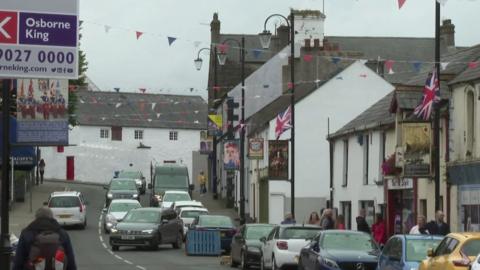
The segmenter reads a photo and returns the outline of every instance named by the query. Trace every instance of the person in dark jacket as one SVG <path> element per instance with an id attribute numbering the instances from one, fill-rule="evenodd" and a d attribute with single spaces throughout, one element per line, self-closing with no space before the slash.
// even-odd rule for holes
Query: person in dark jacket
<path id="1" fill-rule="evenodd" d="M 42 207 L 36 211 L 35 220 L 28 225 L 21 233 L 19 239 L 14 263 L 13 270 L 22 270 L 29 269 L 26 265 L 29 259 L 30 250 L 37 234 L 41 232 L 48 231 L 56 232 L 60 236 L 60 240 L 65 253 L 67 263 L 66 270 L 77 270 L 72 245 L 69 236 L 61 227 L 53 217 L 52 211 L 47 207 Z"/>
<path id="2" fill-rule="evenodd" d="M 333 219 L 333 210 L 329 208 L 328 208 L 323 211 L 323 212 L 320 224 L 323 230 L 330 230 L 335 228 L 335 222 Z"/>
<path id="3" fill-rule="evenodd" d="M 357 227 L 357 231 L 360 231 L 365 232 L 369 234 L 371 233 L 370 228 L 370 227 L 367 222 L 365 216 L 366 218 L 366 210 L 362 208 L 360 211 L 360 212 L 359 216 L 356 217 Z"/>
<path id="4" fill-rule="evenodd" d="M 430 221 L 426 226 L 431 235 L 440 235 L 444 236 L 450 233 L 450 228 L 448 224 L 444 222 L 444 213 L 440 210 L 438 210 L 435 215 L 435 220 Z"/>

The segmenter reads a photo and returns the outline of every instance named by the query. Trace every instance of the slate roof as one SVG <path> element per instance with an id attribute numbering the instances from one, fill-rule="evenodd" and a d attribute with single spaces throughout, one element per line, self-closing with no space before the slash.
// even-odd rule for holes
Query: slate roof
<path id="1" fill-rule="evenodd" d="M 132 127 L 157 128 L 186 129 L 207 129 L 207 103 L 199 96 L 166 95 L 156 94 L 147 94 L 120 92 L 87 91 L 83 90 L 76 93 L 78 99 L 76 112 L 78 124 L 88 126 L 109 126 Z"/>
<path id="2" fill-rule="evenodd" d="M 391 114 L 389 110 L 392 99 L 394 97 L 395 91 L 392 91 L 358 116 L 341 128 L 327 137 L 330 139 L 334 139 L 353 132 L 366 130 L 382 126 L 390 125 L 394 124 L 395 120 L 395 114 Z"/>

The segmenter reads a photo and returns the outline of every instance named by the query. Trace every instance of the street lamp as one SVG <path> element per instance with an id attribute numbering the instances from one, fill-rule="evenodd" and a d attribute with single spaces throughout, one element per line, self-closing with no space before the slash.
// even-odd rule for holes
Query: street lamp
<path id="1" fill-rule="evenodd" d="M 295 41 L 294 18 L 293 10 L 291 10 L 290 16 L 290 20 L 284 16 L 280 14 L 273 14 L 267 17 L 264 23 L 264 28 L 263 32 L 259 34 L 260 42 L 264 50 L 270 48 L 271 34 L 266 28 L 268 20 L 273 17 L 279 17 L 283 18 L 286 22 L 290 30 L 290 47 L 291 51 L 289 64 L 291 65 L 290 72 L 291 70 L 291 79 L 289 87 L 291 91 L 290 99 L 291 115 L 291 139 L 290 137 L 291 145 L 291 177 L 290 181 L 291 187 L 291 213 L 294 218 L 295 216 L 295 107 L 294 109 L 295 102 L 294 63 Z"/>
<path id="2" fill-rule="evenodd" d="M 195 60 L 194 58 L 194 63 L 195 67 L 198 71 L 201 70 L 202 64 L 203 64 L 203 60 L 204 59 L 200 58 L 200 53 L 205 50 L 211 50 L 211 49 L 206 47 L 201 49 L 200 49 L 197 54 L 197 58 Z"/>
<path id="3" fill-rule="evenodd" d="M 240 131 L 240 224 L 242 225 L 246 223 L 245 212 L 245 159 L 245 125 L 244 127 L 245 119 L 245 55 L 245 39 L 242 35 L 241 42 L 237 40 L 233 39 L 227 39 L 223 41 L 222 45 L 223 45 L 229 42 L 233 42 L 237 44 L 240 48 L 240 56 L 239 54 L 241 65 L 241 108 Z M 225 65 L 227 57 L 226 51 L 222 49 L 218 55 L 218 60 L 220 65 Z"/>

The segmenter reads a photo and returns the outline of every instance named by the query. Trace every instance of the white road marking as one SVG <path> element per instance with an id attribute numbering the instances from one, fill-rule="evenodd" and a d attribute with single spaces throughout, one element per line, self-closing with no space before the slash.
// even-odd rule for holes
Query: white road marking
<path id="1" fill-rule="evenodd" d="M 102 235 L 100 235 L 99 238 L 102 243 L 104 242 Z"/>
<path id="2" fill-rule="evenodd" d="M 108 249 L 107 245 L 104 243 L 102 243 L 102 246 L 106 249 Z"/>
<path id="3" fill-rule="evenodd" d="M 136 266 L 137 268 L 143 270 L 147 270 L 147 268 L 137 265 Z"/>
<path id="4" fill-rule="evenodd" d="M 112 255 L 114 255 L 114 252 L 108 249 L 106 250 Z"/>
<path id="5" fill-rule="evenodd" d="M 124 262 L 128 264 L 133 265 L 133 263 L 129 261 L 124 259 Z"/>
<path id="6" fill-rule="evenodd" d="M 116 255 L 113 256 L 120 260 L 123 260 L 123 258 L 118 255 L 114 254 Z"/>

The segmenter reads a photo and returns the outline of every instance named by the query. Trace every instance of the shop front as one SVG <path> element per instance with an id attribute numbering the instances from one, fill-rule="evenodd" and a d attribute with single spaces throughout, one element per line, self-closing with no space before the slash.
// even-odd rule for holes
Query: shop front
<path id="1" fill-rule="evenodd" d="M 387 199 L 387 235 L 408 233 L 415 224 L 416 194 L 416 181 L 411 178 L 395 178 L 393 179 L 388 179 L 386 187 Z"/>

